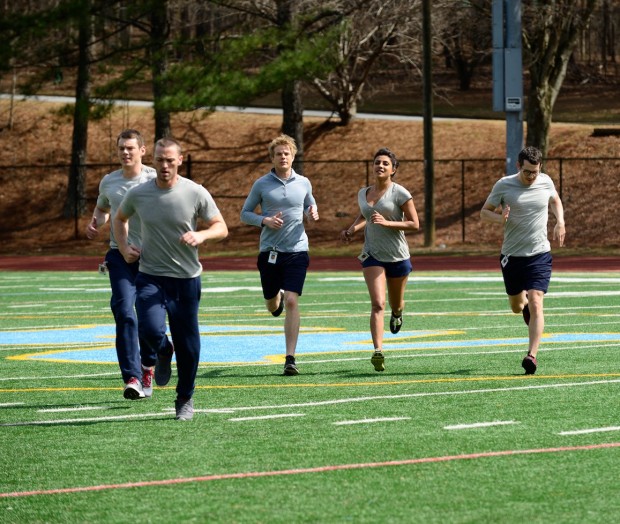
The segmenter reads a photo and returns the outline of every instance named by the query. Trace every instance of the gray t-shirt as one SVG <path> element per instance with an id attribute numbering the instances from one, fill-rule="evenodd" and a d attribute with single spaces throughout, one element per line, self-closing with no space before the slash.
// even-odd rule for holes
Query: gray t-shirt
<path id="1" fill-rule="evenodd" d="M 504 227 L 504 236 L 501 254 L 513 256 L 531 256 L 542 253 L 549 252 L 551 248 L 547 235 L 548 212 L 549 202 L 557 193 L 552 179 L 544 173 L 540 173 L 533 184 L 529 186 L 524 185 L 519 179 L 517 174 L 504 177 L 496 182 L 487 200 L 492 206 L 506 205 L 510 206 L 509 217 Z"/>
<path id="2" fill-rule="evenodd" d="M 404 221 L 404 213 L 400 207 L 412 198 L 410 192 L 400 184 L 393 183 L 373 206 L 369 205 L 366 198 L 369 187 L 361 189 L 358 194 L 358 202 L 360 210 L 366 221 L 364 251 L 382 262 L 397 262 L 411 258 L 407 241 L 403 230 L 391 229 L 371 222 L 371 216 L 375 211 L 384 216 L 387 221 Z"/>
<path id="3" fill-rule="evenodd" d="M 154 180 L 136 187 L 127 193 L 119 207 L 126 216 L 139 215 L 142 223 L 142 249 L 140 259 L 139 270 L 146 274 L 179 278 L 191 278 L 201 275 L 202 269 L 198 255 L 198 247 L 189 246 L 180 242 L 181 235 L 189 231 L 196 231 L 198 218 L 209 221 L 216 217 L 220 212 L 209 192 L 202 186 L 188 179 L 180 177 L 177 183 L 170 189 L 159 188 Z"/>
<path id="4" fill-rule="evenodd" d="M 111 220 L 113 219 L 126 193 L 132 188 L 156 177 L 156 172 L 154 168 L 146 166 L 142 166 L 141 173 L 135 177 L 131 178 L 124 178 L 122 169 L 117 170 L 105 175 L 100 182 L 99 187 L 99 193 L 96 205 L 102 210 L 109 210 Z M 129 242 L 138 247 L 142 244 L 140 235 L 141 225 L 139 216 L 135 215 L 129 220 Z M 114 235 L 113 228 L 110 226 L 110 247 L 114 249 L 118 248 Z"/>

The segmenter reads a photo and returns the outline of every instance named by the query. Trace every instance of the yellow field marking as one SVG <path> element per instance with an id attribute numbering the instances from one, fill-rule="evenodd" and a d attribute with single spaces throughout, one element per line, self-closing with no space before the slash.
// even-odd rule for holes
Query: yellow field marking
<path id="1" fill-rule="evenodd" d="M 264 388 L 268 389 L 275 388 L 316 388 L 339 387 L 363 387 L 416 384 L 479 382 L 491 381 L 489 382 L 503 381 L 526 380 L 591 378 L 620 377 L 620 373 L 603 373 L 599 374 L 578 374 L 560 375 L 536 376 L 532 375 L 528 376 L 523 375 L 513 376 L 455 378 L 406 380 L 371 382 L 354 382 L 332 383 L 303 383 L 297 384 L 293 383 L 273 384 L 226 385 L 196 385 L 196 389 L 257 389 Z"/>
<path id="2" fill-rule="evenodd" d="M 543 380 L 556 379 L 561 380 L 581 378 L 601 378 L 620 377 L 620 373 L 600 373 L 596 374 L 538 375 L 530 375 L 482 377 L 446 378 L 383 381 L 379 382 L 353 382 L 331 383 L 292 383 L 266 384 L 226 385 L 196 385 L 196 390 L 235 389 L 259 389 L 292 388 L 366 387 L 420 384 L 434 384 L 484 382 L 490 382 L 524 380 Z M 0 389 L 0 393 L 45 392 L 80 391 L 118 391 L 123 388 L 119 387 L 78 387 L 10 388 Z M 157 390 L 172 390 L 174 386 L 157 387 Z"/>
<path id="3" fill-rule="evenodd" d="M 23 361 L 32 359 L 37 360 L 44 356 L 48 356 L 69 351 L 76 351 L 71 347 L 66 347 L 62 349 L 57 349 L 19 355 L 6 356 L 7 360 Z M 79 351 L 98 351 L 104 349 L 109 349 L 109 344 L 87 345 L 89 346 L 79 345 L 75 347 L 79 347 Z M 86 360 L 80 360 L 79 364 L 92 364 L 113 365 L 117 365 L 117 362 L 105 362 L 97 360 L 90 361 Z M 78 362 L 72 359 L 65 359 L 45 358 L 45 362 L 68 363 L 74 364 Z"/>
<path id="4" fill-rule="evenodd" d="M 98 324 L 76 324 L 76 325 L 65 327 L 56 327 L 34 328 L 28 329 L 20 328 L 6 329 L 2 331 L 7 332 L 16 332 L 35 331 L 39 332 L 52 331 L 70 331 L 82 329 L 91 329 L 96 328 L 101 326 Z M 37 315 L 31 318 L 43 318 L 44 316 Z M 66 319 L 66 314 L 61 317 Z"/>

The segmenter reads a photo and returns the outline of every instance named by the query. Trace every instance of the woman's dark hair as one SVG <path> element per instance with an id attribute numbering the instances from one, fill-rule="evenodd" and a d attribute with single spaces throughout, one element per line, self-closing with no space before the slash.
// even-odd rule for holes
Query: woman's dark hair
<path id="1" fill-rule="evenodd" d="M 378 156 L 385 156 L 389 157 L 392 163 L 395 172 L 399 166 L 399 162 L 395 154 L 388 148 L 384 147 L 385 148 L 380 148 L 375 154 L 373 158 L 373 162 Z"/>

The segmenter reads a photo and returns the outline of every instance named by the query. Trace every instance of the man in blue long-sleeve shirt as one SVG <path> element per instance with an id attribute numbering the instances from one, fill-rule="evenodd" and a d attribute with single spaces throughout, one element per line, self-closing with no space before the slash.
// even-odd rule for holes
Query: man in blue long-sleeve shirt
<path id="1" fill-rule="evenodd" d="M 304 214 L 310 220 L 317 221 L 319 216 L 310 181 L 305 177 L 295 172 L 292 167 L 297 149 L 294 139 L 283 134 L 273 140 L 268 147 L 270 158 L 274 166 L 271 171 L 255 182 L 242 208 L 241 215 L 241 222 L 262 228 L 257 265 L 260 273 L 262 287 L 267 309 L 275 316 L 280 316 L 286 304 L 286 314 L 284 327 L 286 348 L 284 375 L 298 375 L 295 359 L 295 353 L 300 327 L 300 317 L 298 302 L 302 292 L 309 263 L 308 241 L 303 222 Z M 255 212 L 260 206 L 260 213 Z"/>

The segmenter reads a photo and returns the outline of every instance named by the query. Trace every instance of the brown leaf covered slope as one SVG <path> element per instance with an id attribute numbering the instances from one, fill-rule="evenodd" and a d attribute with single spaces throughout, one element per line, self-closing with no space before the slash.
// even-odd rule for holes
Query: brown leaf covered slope
<path id="1" fill-rule="evenodd" d="M 14 110 L 14 128 L 0 130 L 2 161 L 0 254 L 99 254 L 105 251 L 107 230 L 94 242 L 87 241 L 83 233 L 90 213 L 76 220 L 62 218 L 71 148 L 72 125 L 70 118 L 58 114 L 59 104 L 36 102 L 19 102 Z M 322 118 L 305 119 L 305 174 L 312 180 L 322 220 L 308 230 L 313 249 L 339 251 L 338 232 L 352 222 L 357 211 L 356 192 L 366 184 L 368 162 L 379 147 L 388 146 L 403 160 L 397 180 L 411 191 L 422 222 L 424 218 L 423 153 L 422 121 L 358 119 L 344 128 Z M 258 231 L 239 223 L 239 210 L 252 182 L 269 168 L 266 144 L 280 132 L 281 116 L 228 112 L 196 113 L 175 115 L 172 129 L 193 161 L 192 178 L 206 186 L 215 197 L 231 230 L 229 238 L 221 244 L 208 249 L 213 253 L 255 252 Z M 436 119 L 433 129 L 436 187 L 436 245 L 446 249 L 495 250 L 501 237 L 498 231 L 478 219 L 479 210 L 494 181 L 503 175 L 506 127 L 505 121 Z M 557 180 L 559 170 L 563 170 L 569 247 L 576 219 L 581 230 L 590 221 L 593 233 L 586 233 L 587 247 L 613 246 L 619 243 L 617 229 L 608 230 L 600 205 L 613 192 L 617 195 L 620 185 L 620 137 L 591 137 L 594 125 L 554 124 L 551 131 L 549 158 L 613 158 L 617 161 L 549 162 L 545 170 Z M 151 162 L 153 128 L 152 111 L 144 108 L 126 108 L 115 111 L 108 119 L 91 123 L 88 140 L 88 164 L 87 176 L 89 208 L 93 207 L 100 178 L 116 163 L 115 140 L 120 129 L 131 127 L 142 131 L 148 142 L 146 164 Z M 422 233 L 408 236 L 412 250 L 423 247 L 423 237 Z M 0 102 L 0 115 L 6 119 L 8 101 Z"/>

